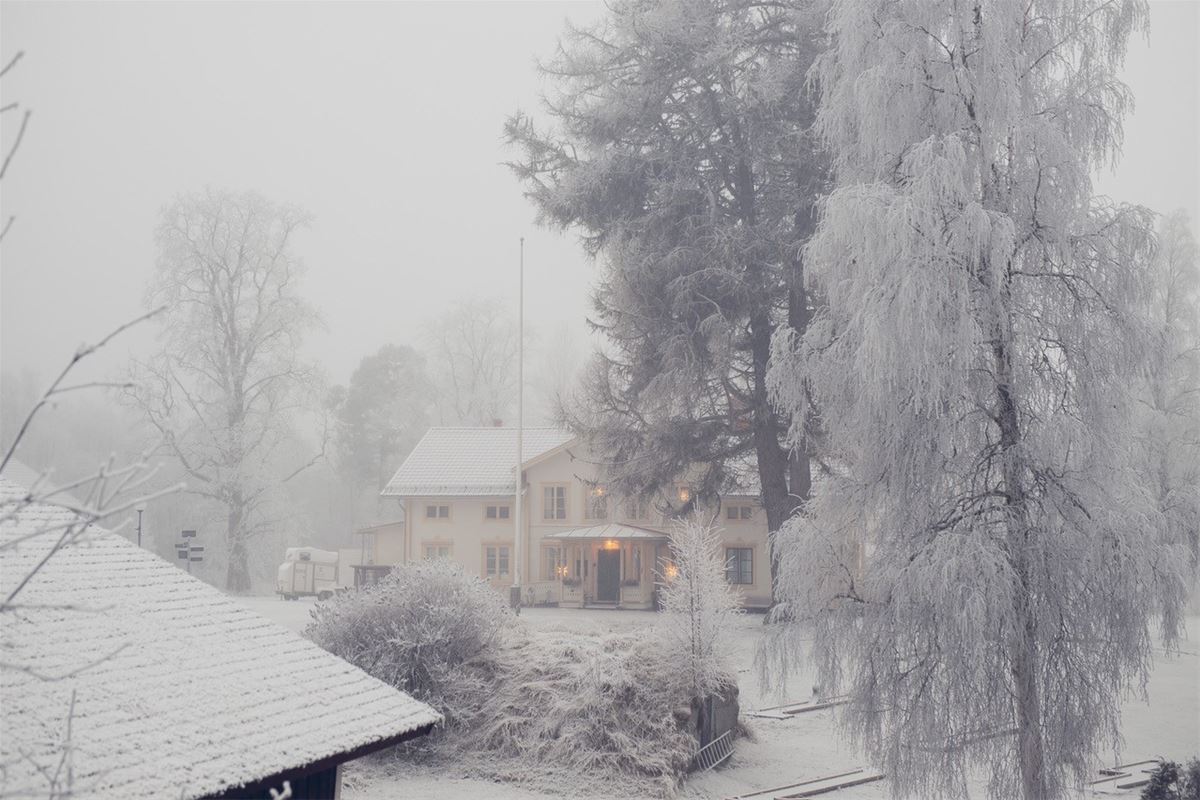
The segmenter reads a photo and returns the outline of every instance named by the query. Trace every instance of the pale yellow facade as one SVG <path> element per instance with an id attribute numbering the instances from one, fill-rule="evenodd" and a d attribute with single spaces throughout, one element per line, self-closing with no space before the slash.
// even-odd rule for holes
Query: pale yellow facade
<path id="1" fill-rule="evenodd" d="M 598 481 L 599 469 L 578 446 L 566 445 L 525 464 L 522 521 L 523 538 L 521 576 L 524 604 L 599 605 L 640 609 L 653 608 L 655 583 L 669 570 L 668 521 L 662 516 L 663 498 L 638 504 L 610 495 Z M 516 506 L 513 494 L 497 496 L 407 496 L 399 498 L 404 508 L 405 525 L 382 528 L 372 534 L 376 565 L 442 557 L 457 562 L 507 595 L 516 574 Z M 771 597 L 767 523 L 757 497 L 724 497 L 720 508 L 696 513 L 715 514 L 732 568 L 728 573 L 749 607 L 767 607 Z M 626 537 L 556 539 L 565 534 L 579 535 L 607 523 L 619 523 Z M 689 491 L 681 484 L 676 492 Z"/>

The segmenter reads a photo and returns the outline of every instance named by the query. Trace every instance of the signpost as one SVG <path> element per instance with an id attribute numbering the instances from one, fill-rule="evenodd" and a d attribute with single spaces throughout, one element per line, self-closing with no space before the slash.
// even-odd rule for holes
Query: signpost
<path id="1" fill-rule="evenodd" d="M 191 574 L 191 564 L 202 562 L 204 559 L 205 546 L 191 545 L 188 540 L 195 538 L 197 533 L 195 529 L 181 530 L 181 537 L 183 541 L 176 544 L 177 558 L 181 560 L 186 561 L 189 574 Z"/>

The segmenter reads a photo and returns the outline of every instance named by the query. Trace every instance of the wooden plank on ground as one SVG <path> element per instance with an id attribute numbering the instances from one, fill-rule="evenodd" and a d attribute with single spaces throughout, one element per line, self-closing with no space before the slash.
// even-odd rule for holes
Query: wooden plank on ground
<path id="1" fill-rule="evenodd" d="M 785 785 L 773 787 L 727 798 L 724 800 L 746 800 L 750 798 L 768 795 L 775 797 L 781 792 L 836 778 L 842 778 L 859 774 L 865 772 L 861 767 L 846 772 L 809 779 Z"/>
<path id="2" fill-rule="evenodd" d="M 848 702 L 848 698 L 844 695 L 823 699 L 817 699 L 786 704 L 777 706 L 758 709 L 754 711 L 746 712 L 747 716 L 776 719 L 786 719 L 797 714 L 825 709 Z"/>
<path id="3" fill-rule="evenodd" d="M 1118 783 L 1116 788 L 1121 789 L 1130 789 L 1142 787 L 1150 783 L 1150 777 L 1139 777 L 1125 783 Z"/>
<path id="4" fill-rule="evenodd" d="M 1099 772 L 1102 775 L 1114 776 L 1122 772 L 1131 772 L 1132 768 L 1153 765 L 1157 765 L 1162 762 L 1157 757 L 1152 759 L 1142 760 L 1100 769 Z"/>
<path id="5" fill-rule="evenodd" d="M 886 776 L 882 773 L 873 771 L 861 773 L 863 774 L 838 778 L 830 778 L 820 783 L 815 783 L 796 792 L 778 796 L 775 800 L 798 800 L 802 798 L 810 798 L 852 787 L 881 780 Z"/>

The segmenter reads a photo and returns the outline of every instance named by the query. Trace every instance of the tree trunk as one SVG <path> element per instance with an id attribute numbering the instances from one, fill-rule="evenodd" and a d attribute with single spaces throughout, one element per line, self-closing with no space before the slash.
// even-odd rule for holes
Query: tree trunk
<path id="1" fill-rule="evenodd" d="M 226 591 L 243 593 L 251 591 L 251 583 L 248 567 L 248 556 L 243 525 L 244 510 L 241 490 L 235 490 L 228 509 L 226 539 L 228 554 L 226 584 Z"/>
<path id="2" fill-rule="evenodd" d="M 997 340 L 993 347 L 997 378 L 997 420 L 1000 430 L 1003 484 L 1008 510 L 1007 527 L 1008 557 L 1017 577 L 1014 602 L 1015 632 L 1009 645 L 1017 728 L 1017 753 L 1023 800 L 1046 800 L 1050 795 L 1045 773 L 1045 757 L 1040 702 L 1037 621 L 1030 584 L 1030 556 L 1033 532 L 1028 518 L 1023 459 L 1019 449 L 1021 434 L 1017 405 L 1012 390 L 1011 344 L 1013 337 L 1011 323 L 1005 318 L 998 327 Z"/>
<path id="3" fill-rule="evenodd" d="M 794 216 L 793 225 L 797 249 L 789 278 L 788 293 L 788 324 L 800 337 L 806 333 L 812 317 L 805 285 L 804 263 L 800 245 L 808 241 L 815 227 L 815 220 L 812 207 L 799 209 Z M 806 435 L 803 452 L 794 448 L 789 455 L 789 488 L 794 511 L 804 505 L 811 498 L 812 480 L 810 455 L 812 451 Z M 807 420 L 801 420 L 801 424 L 805 426 L 807 435 Z"/>

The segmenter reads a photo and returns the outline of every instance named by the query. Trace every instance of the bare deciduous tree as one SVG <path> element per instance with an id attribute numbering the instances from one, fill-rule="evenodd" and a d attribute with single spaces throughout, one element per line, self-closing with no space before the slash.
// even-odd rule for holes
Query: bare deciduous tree
<path id="1" fill-rule="evenodd" d="M 158 266 L 148 294 L 151 303 L 167 305 L 159 354 L 135 367 L 136 386 L 128 396 L 164 438 L 168 452 L 180 462 L 191 479 L 189 491 L 217 502 L 224 509 L 227 558 L 226 589 L 237 591 L 250 590 L 247 542 L 271 524 L 264 513 L 270 492 L 322 458 L 323 449 L 304 462 L 287 464 L 282 445 L 290 438 L 295 415 L 304 405 L 316 375 L 296 354 L 301 334 L 315 322 L 315 314 L 296 292 L 303 266 L 292 250 L 293 235 L 310 220 L 299 208 L 275 204 L 254 193 L 208 192 L 180 197 L 165 208 L 157 234 Z"/>
<path id="2" fill-rule="evenodd" d="M 428 342 L 431 369 L 438 393 L 438 412 L 443 423 L 487 426 L 514 413 L 516 396 L 518 335 L 514 321 L 505 306 L 474 298 L 463 301 L 437 319 L 431 327 Z"/>
<path id="3" fill-rule="evenodd" d="M 24 108 L 18 127 L 11 144 L 3 155 L 3 159 L 0 163 L 0 181 L 6 175 L 10 165 L 24 137 L 32 111 Z M 0 78 L 2 78 L 12 70 L 24 55 L 24 51 L 18 51 L 0 71 Z M 10 214 L 0 227 L 0 242 L 6 236 L 15 220 L 15 216 Z M 0 115 L 21 110 L 19 102 L 14 101 L 0 105 Z"/>
<path id="4" fill-rule="evenodd" d="M 0 604 L 0 624 L 7 632 L 13 623 L 35 624 L 42 614 L 54 618 L 66 613 L 94 613 L 101 610 L 72 604 L 23 603 L 20 593 L 64 550 L 86 543 L 96 524 L 115 532 L 128 524 L 128 511 L 181 488 L 176 485 L 148 493 L 146 489 L 154 474 L 146 454 L 121 466 L 112 457 L 91 474 L 62 485 L 51 485 L 49 474 L 43 472 L 26 485 L 19 483 L 0 492 Z M 94 345 L 82 345 L 21 421 L 0 461 L 0 477 L 10 478 L 17 451 L 42 409 L 67 393 L 112 386 L 105 383 L 65 383 L 75 367 L 129 327 L 153 315 L 155 311 L 120 327 Z M 75 692 L 72 688 L 70 705 L 57 750 L 49 754 L 18 749 L 19 758 L 29 761 L 45 781 L 47 798 L 77 797 L 87 789 L 77 780 L 72 767 L 72 724 L 75 713 Z M 10 645 L 0 658 L 0 672 L 22 673 L 40 681 L 66 681 L 109 660 L 126 645 L 121 644 L 111 651 L 92 654 L 85 664 L 67 672 L 47 670 L 35 654 Z M 12 766 L 7 753 L 0 761 L 0 776 Z M 0 779 L 0 798 L 9 796 Z M 111 524 L 123 516 L 127 518 L 117 525 Z"/>

